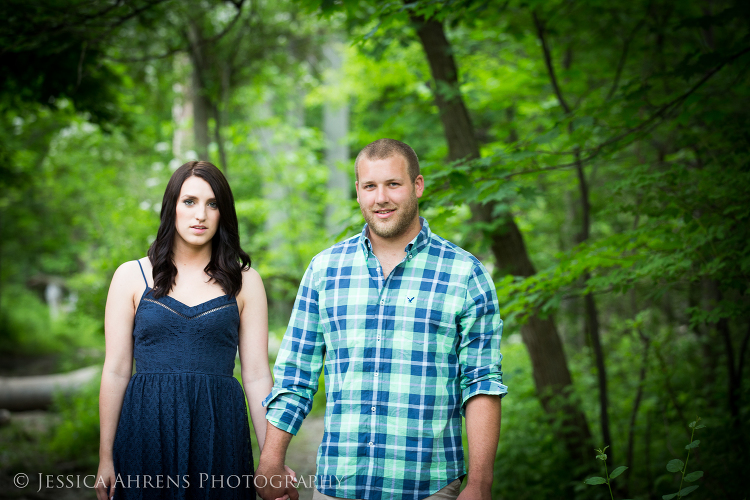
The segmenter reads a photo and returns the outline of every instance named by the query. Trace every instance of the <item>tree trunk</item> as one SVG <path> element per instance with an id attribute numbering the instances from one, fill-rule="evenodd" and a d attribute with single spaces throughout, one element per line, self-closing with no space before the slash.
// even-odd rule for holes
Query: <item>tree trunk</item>
<path id="1" fill-rule="evenodd" d="M 609 445 L 606 462 L 611 467 L 614 460 L 614 452 L 610 430 L 608 412 L 608 394 L 607 377 L 597 308 L 594 296 L 589 293 L 584 296 L 586 332 L 591 340 L 597 371 L 597 379 L 599 391 L 600 419 L 603 445 Z M 576 152 L 576 168 L 578 176 L 581 196 L 582 216 L 582 228 L 580 242 L 588 241 L 590 233 L 590 207 L 588 186 L 580 159 L 580 155 Z M 584 278 L 584 283 L 591 279 L 590 273 L 585 273 Z"/>
<path id="2" fill-rule="evenodd" d="M 192 144 L 193 140 L 190 128 L 190 124 L 193 114 L 193 108 L 191 83 L 175 85 L 175 95 L 172 107 L 172 117 L 174 124 L 174 129 L 172 141 L 172 156 L 180 161 L 184 161 L 186 150 L 193 149 Z M 185 54 L 177 54 L 174 59 L 174 71 L 178 74 L 183 74 L 190 63 Z M 173 166 L 173 170 L 180 166 L 178 164 Z"/>
<path id="3" fill-rule="evenodd" d="M 738 429 L 741 425 L 740 411 L 742 407 L 742 374 L 744 367 L 744 360 L 750 339 L 750 325 L 743 338 L 739 347 L 739 353 L 735 356 L 735 346 L 732 337 L 729 321 L 725 316 L 716 322 L 716 329 L 723 341 L 727 359 L 728 383 L 728 407 L 732 420 L 732 426 Z M 719 304 L 725 298 L 718 282 L 711 280 L 711 286 L 713 293 L 715 306 Z M 735 358 L 738 358 L 738 363 L 735 365 Z"/>
<path id="4" fill-rule="evenodd" d="M 572 391 L 572 382 L 561 340 L 553 320 L 534 315 L 521 327 L 522 338 L 531 356 L 535 386 L 545 411 L 550 415 L 562 414 L 564 419 L 560 436 L 572 458 L 579 463 L 584 463 L 590 459 L 590 433 L 584 414 L 569 397 Z M 459 90 L 457 69 L 442 24 L 434 19 L 426 20 L 422 17 L 412 15 L 412 20 L 415 24 L 429 63 L 435 84 L 435 101 L 440 113 L 449 150 L 449 160 L 466 159 L 480 158 L 479 146 L 474 133 L 474 128 Z M 507 216 L 484 237 L 489 238 L 498 266 L 502 272 L 527 277 L 535 273 L 519 229 L 511 216 Z M 471 204 L 474 221 L 495 222 L 493 214 L 494 204 Z"/>
<path id="5" fill-rule="evenodd" d="M 205 94 L 205 89 L 202 85 L 198 74 L 199 69 L 194 67 L 192 73 L 192 87 L 193 115 L 194 145 L 196 154 L 199 160 L 209 161 L 208 148 L 210 142 L 209 137 L 209 128 L 208 123 L 211 105 Z"/>
<path id="6" fill-rule="evenodd" d="M 600 330 L 600 326 L 595 299 L 590 293 L 584 296 L 585 324 L 586 334 L 591 341 L 597 370 L 597 379 L 599 391 L 600 419 L 603 445 L 610 446 L 606 461 L 610 467 L 613 462 L 613 456 L 612 441 L 609 428 L 607 379 Z M 547 40 L 545 23 L 534 10 L 532 16 L 542 48 L 544 58 L 551 84 L 559 102 L 566 114 L 570 114 L 572 110 L 565 98 L 556 76 L 550 48 Z M 579 151 L 575 152 L 576 171 L 578 176 L 582 217 L 582 224 L 577 243 L 588 241 L 590 232 L 590 210 L 589 191 Z M 564 67 L 569 69 L 572 59 L 572 52 L 569 45 L 565 56 Z M 584 284 L 592 277 L 587 272 L 584 276 Z M 574 125 L 570 123 L 567 131 L 572 134 Z"/>
<path id="7" fill-rule="evenodd" d="M 329 171 L 329 175 L 327 187 L 333 201 L 326 208 L 326 227 L 329 234 L 335 237 L 343 228 L 341 222 L 349 211 L 348 205 L 342 202 L 349 200 L 351 191 L 351 183 L 349 171 L 349 147 L 346 141 L 349 130 L 349 115 L 348 96 L 344 95 L 342 100 L 326 99 L 323 110 L 323 128 L 326 143 L 325 160 Z M 328 68 L 325 84 L 331 92 L 343 76 L 343 45 L 337 41 L 330 41 L 323 46 L 323 54 L 327 62 Z"/>
<path id="8" fill-rule="evenodd" d="M 224 146 L 224 141 L 221 130 L 222 123 L 221 116 L 221 112 L 218 105 L 212 102 L 215 125 L 214 128 L 214 136 L 218 147 L 219 157 L 219 164 L 217 165 L 223 172 L 227 178 L 229 174 L 228 169 L 228 164 L 225 147 Z"/>
<path id="9" fill-rule="evenodd" d="M 199 160 L 209 161 L 208 152 L 209 140 L 209 120 L 213 107 L 208 95 L 205 80 L 206 72 L 206 58 L 204 52 L 203 38 L 199 28 L 194 21 L 189 21 L 187 34 L 190 57 L 192 64 L 191 83 L 193 110 L 194 147 Z"/>
<path id="10" fill-rule="evenodd" d="M 0 408 L 15 411 L 46 409 L 50 407 L 53 401 L 53 397 L 56 392 L 62 392 L 66 394 L 74 392 L 96 378 L 101 372 L 101 366 L 91 366 L 67 373 L 41 376 L 11 377 L 0 377 Z"/>

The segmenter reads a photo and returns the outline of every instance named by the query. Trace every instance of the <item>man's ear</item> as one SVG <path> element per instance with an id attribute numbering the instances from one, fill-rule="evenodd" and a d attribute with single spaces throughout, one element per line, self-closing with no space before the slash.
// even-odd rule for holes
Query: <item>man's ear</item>
<path id="1" fill-rule="evenodd" d="M 414 181 L 416 195 L 418 199 L 422 196 L 424 189 L 424 179 L 422 175 L 418 175 Z"/>

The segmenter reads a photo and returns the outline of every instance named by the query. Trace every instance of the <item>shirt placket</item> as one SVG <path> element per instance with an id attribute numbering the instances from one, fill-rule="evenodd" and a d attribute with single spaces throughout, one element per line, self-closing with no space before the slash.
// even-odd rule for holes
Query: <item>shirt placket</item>
<path id="1" fill-rule="evenodd" d="M 374 272 L 369 272 L 377 287 L 378 297 L 378 315 L 377 328 L 375 334 L 375 357 L 374 361 L 372 398 L 370 402 L 370 439 L 368 443 L 368 455 L 371 460 L 371 469 L 376 470 L 382 470 L 385 458 L 384 447 L 386 443 L 380 443 L 385 437 L 378 433 L 378 419 L 385 418 L 387 411 L 383 411 L 384 402 L 378 400 L 379 389 L 382 384 L 383 373 L 381 369 L 383 362 L 382 358 L 383 344 L 387 332 L 386 321 L 386 309 L 393 296 L 398 294 L 398 290 L 391 290 L 389 285 L 396 268 L 403 266 L 412 259 L 411 247 L 403 259 L 388 276 L 384 277 L 383 269 L 376 256 L 370 251 L 368 259 L 368 269 L 374 267 Z"/>
<path id="2" fill-rule="evenodd" d="M 372 376 L 372 399 L 362 404 L 370 406 L 369 431 L 369 438 L 367 449 L 370 460 L 370 470 L 367 477 L 375 478 L 374 471 L 378 469 L 378 446 L 385 444 L 380 442 L 380 437 L 377 431 L 378 427 L 378 402 L 377 397 L 381 383 L 382 348 L 385 318 L 385 311 L 388 301 L 387 279 L 377 258 L 373 253 L 369 252 L 367 262 L 371 277 L 377 291 L 378 309 L 375 337 L 373 368 Z M 367 339 L 372 339 L 368 332 Z M 377 487 L 371 483 L 370 487 Z"/>

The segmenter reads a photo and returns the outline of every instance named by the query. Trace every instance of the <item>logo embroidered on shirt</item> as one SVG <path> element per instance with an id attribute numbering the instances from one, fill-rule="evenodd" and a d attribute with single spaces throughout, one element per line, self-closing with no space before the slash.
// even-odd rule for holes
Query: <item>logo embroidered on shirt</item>
<path id="1" fill-rule="evenodd" d="M 407 299 L 409 303 L 411 303 L 415 297 L 408 297 L 407 295 Z"/>

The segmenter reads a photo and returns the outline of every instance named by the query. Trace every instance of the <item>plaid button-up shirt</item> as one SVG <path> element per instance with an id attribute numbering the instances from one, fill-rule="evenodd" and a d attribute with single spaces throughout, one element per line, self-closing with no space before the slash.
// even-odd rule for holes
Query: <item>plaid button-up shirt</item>
<path id="1" fill-rule="evenodd" d="M 502 382 L 500 343 L 502 328 L 495 288 L 487 270 L 474 256 L 433 233 L 423 218 L 421 232 L 406 248 L 406 257 L 386 278 L 371 248 L 366 225 L 361 234 L 340 243 L 315 256 L 304 275 L 274 369 L 275 385 L 263 403 L 267 408 L 267 420 L 281 430 L 296 434 L 312 403 L 321 368 L 325 367 L 326 404 L 324 436 L 317 457 L 316 488 L 328 496 L 371 500 L 390 499 L 423 499 L 465 474 L 460 421 L 466 401 L 476 394 L 504 395 L 508 390 Z"/>

